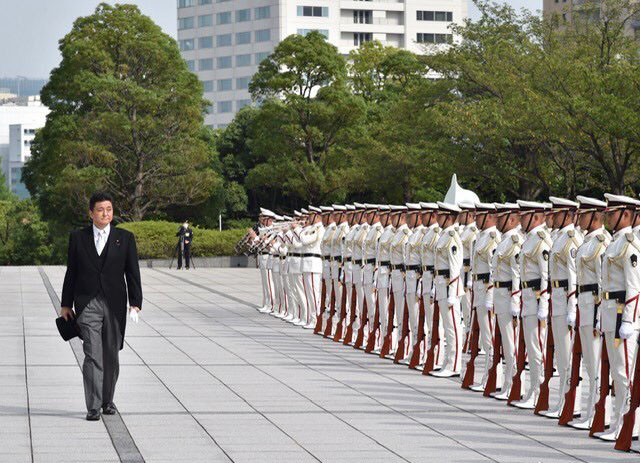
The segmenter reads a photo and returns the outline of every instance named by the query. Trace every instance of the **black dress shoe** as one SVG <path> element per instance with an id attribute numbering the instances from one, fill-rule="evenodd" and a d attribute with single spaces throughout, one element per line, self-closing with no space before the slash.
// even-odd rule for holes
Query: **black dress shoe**
<path id="1" fill-rule="evenodd" d="M 89 421 L 99 421 L 100 419 L 100 412 L 96 410 L 90 410 L 87 414 L 86 416 L 86 420 Z"/>
<path id="2" fill-rule="evenodd" d="M 117 409 L 115 405 L 116 404 L 111 403 L 103 406 L 103 414 L 108 415 L 114 415 L 117 413 Z"/>

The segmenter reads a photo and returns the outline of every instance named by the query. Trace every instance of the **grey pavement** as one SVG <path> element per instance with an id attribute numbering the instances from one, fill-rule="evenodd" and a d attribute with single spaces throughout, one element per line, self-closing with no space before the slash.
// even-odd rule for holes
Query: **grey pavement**
<path id="1" fill-rule="evenodd" d="M 587 433 L 559 426 L 556 422 L 461 389 L 459 380 L 426 377 L 416 372 L 312 334 L 255 310 L 261 294 L 259 272 L 255 269 L 200 268 L 189 272 L 155 268 L 141 269 L 145 299 L 140 324 L 128 324 L 125 349 L 121 352 L 121 372 L 115 399 L 121 414 L 96 422 L 86 422 L 77 345 L 62 342 L 55 329 L 55 302 L 60 294 L 65 267 L 0 267 L 0 462 L 115 462 L 119 461 L 174 462 L 386 462 L 610 462 L 638 460 L 638 456 L 615 451 L 612 444 L 589 438 Z"/>

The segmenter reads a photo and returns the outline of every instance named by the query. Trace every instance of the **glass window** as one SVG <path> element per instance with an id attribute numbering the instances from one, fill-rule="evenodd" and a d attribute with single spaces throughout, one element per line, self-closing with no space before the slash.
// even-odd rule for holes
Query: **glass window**
<path id="1" fill-rule="evenodd" d="M 232 90 L 232 79 L 219 79 L 217 82 L 217 91 L 227 91 Z"/>
<path id="2" fill-rule="evenodd" d="M 201 71 L 205 71 L 212 70 L 213 68 L 213 58 L 207 58 L 205 59 L 200 59 L 198 65 L 198 69 Z"/>
<path id="3" fill-rule="evenodd" d="M 251 100 L 249 99 L 246 99 L 242 100 L 238 100 L 236 103 L 236 108 L 238 111 L 244 107 L 247 106 L 251 104 Z"/>
<path id="4" fill-rule="evenodd" d="M 194 49 L 194 39 L 185 39 L 179 41 L 179 47 L 181 51 L 189 51 Z"/>
<path id="5" fill-rule="evenodd" d="M 251 10 L 249 9 L 242 9 L 236 11 L 236 22 L 241 22 L 250 21 L 251 19 Z"/>
<path id="6" fill-rule="evenodd" d="M 236 45 L 246 44 L 251 42 L 251 33 L 252 32 L 248 31 L 246 32 L 242 32 L 236 33 Z"/>
<path id="7" fill-rule="evenodd" d="M 325 38 L 329 39 L 329 32 L 328 30 L 318 29 L 297 29 L 297 34 L 304 36 L 306 36 L 309 32 L 314 31 L 316 31 L 322 34 Z"/>
<path id="8" fill-rule="evenodd" d="M 220 12 L 222 13 L 217 13 L 216 18 L 216 24 L 221 25 L 226 24 L 230 24 L 231 22 L 231 12 Z"/>
<path id="9" fill-rule="evenodd" d="M 232 44 L 232 34 L 224 34 L 220 35 L 216 35 L 216 46 L 218 47 L 231 46 Z"/>
<path id="10" fill-rule="evenodd" d="M 228 113 L 232 112 L 232 109 L 233 101 L 221 101 L 217 103 L 217 112 L 220 113 Z"/>
<path id="11" fill-rule="evenodd" d="M 216 0 L 216 3 L 220 3 L 228 1 L 231 1 L 229 0 Z"/>
<path id="12" fill-rule="evenodd" d="M 447 19 L 445 19 L 449 22 L 452 22 L 453 20 L 453 16 L 452 12 L 447 12 L 446 15 L 447 15 Z"/>
<path id="13" fill-rule="evenodd" d="M 201 27 L 207 27 L 212 26 L 213 22 L 212 17 L 212 15 L 208 14 L 210 15 L 202 15 L 198 17 L 198 26 Z"/>
<path id="14" fill-rule="evenodd" d="M 270 52 L 260 52 L 255 54 L 255 63 L 258 64 L 269 56 Z"/>
<path id="15" fill-rule="evenodd" d="M 199 5 L 207 5 L 212 3 L 212 0 L 199 0 Z"/>
<path id="16" fill-rule="evenodd" d="M 249 85 L 250 77 L 242 77 L 236 79 L 236 89 L 247 89 Z"/>
<path id="17" fill-rule="evenodd" d="M 428 11 L 424 12 L 424 20 L 431 21 L 435 20 L 434 19 L 434 12 L 432 11 Z"/>
<path id="18" fill-rule="evenodd" d="M 230 56 L 225 56 L 221 57 L 217 57 L 217 67 L 218 69 L 222 69 L 231 68 L 232 66 L 232 57 Z"/>
<path id="19" fill-rule="evenodd" d="M 254 16 L 256 20 L 270 18 L 270 6 L 265 6 L 263 7 L 255 8 L 254 15 Z"/>
<path id="20" fill-rule="evenodd" d="M 195 70 L 195 61 L 193 60 L 186 60 L 187 68 L 190 70 L 188 71 L 194 72 Z"/>
<path id="21" fill-rule="evenodd" d="M 194 27 L 194 17 L 186 17 L 182 18 L 178 18 L 178 30 L 182 30 L 191 29 Z"/>
<path id="22" fill-rule="evenodd" d="M 212 48 L 213 46 L 213 37 L 211 36 L 208 36 L 204 37 L 200 37 L 198 40 L 198 47 L 202 49 L 205 48 Z"/>
<path id="23" fill-rule="evenodd" d="M 236 56 L 236 66 L 238 67 L 247 66 L 251 65 L 251 54 L 242 54 Z"/>
<path id="24" fill-rule="evenodd" d="M 297 16 L 322 17 L 328 17 L 328 7 L 312 6 L 297 6 Z"/>
<path id="25" fill-rule="evenodd" d="M 268 41 L 271 39 L 270 34 L 270 29 L 262 29 L 264 30 L 259 30 L 255 31 L 255 41 L 257 42 L 261 42 Z"/>
<path id="26" fill-rule="evenodd" d="M 207 80 L 209 81 L 204 81 L 202 82 L 203 86 L 203 91 L 206 92 L 212 92 L 213 90 L 213 81 L 211 80 Z"/>
<path id="27" fill-rule="evenodd" d="M 183 8 L 190 7 L 194 6 L 194 0 L 178 0 L 178 8 Z"/>
<path id="28" fill-rule="evenodd" d="M 438 11 L 436 11 L 435 14 L 435 20 L 438 21 L 446 21 L 446 12 Z"/>

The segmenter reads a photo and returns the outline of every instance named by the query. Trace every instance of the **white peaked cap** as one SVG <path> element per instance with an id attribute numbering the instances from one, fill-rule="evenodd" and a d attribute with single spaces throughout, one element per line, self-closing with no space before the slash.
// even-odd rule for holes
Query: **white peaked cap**
<path id="1" fill-rule="evenodd" d="M 556 197 L 554 196 L 550 196 L 549 199 L 554 207 L 563 207 L 576 208 L 580 206 L 577 202 L 572 201 L 568 199 Z"/>
<path id="2" fill-rule="evenodd" d="M 492 203 L 483 203 L 479 202 L 475 204 L 475 206 L 477 209 L 488 210 L 496 210 L 496 205 Z"/>
<path id="3" fill-rule="evenodd" d="M 269 210 L 264 208 L 260 208 L 260 215 L 266 216 L 269 217 L 276 217 L 276 214 L 273 212 Z"/>
<path id="4" fill-rule="evenodd" d="M 459 205 L 462 202 L 468 202 L 472 204 L 472 205 L 480 201 L 479 197 L 473 192 L 469 190 L 462 188 L 458 183 L 456 174 L 453 174 L 450 186 L 445 196 L 443 203 Z"/>
<path id="5" fill-rule="evenodd" d="M 304 214 L 309 214 L 309 210 L 305 209 L 306 208 L 301 208 L 301 212 Z"/>
<path id="6" fill-rule="evenodd" d="M 608 203 L 611 203 L 623 205 L 631 205 L 636 206 L 640 205 L 640 201 L 630 197 L 622 195 L 616 195 L 608 193 L 605 193 L 605 197 Z"/>
<path id="7" fill-rule="evenodd" d="M 447 211 L 455 212 L 459 212 L 458 213 L 462 211 L 457 205 L 450 203 L 442 202 L 438 202 L 439 209 Z"/>
<path id="8" fill-rule="evenodd" d="M 463 200 L 463 201 L 458 202 L 458 206 L 463 209 L 474 209 L 476 208 L 475 203 L 467 200 Z"/>
<path id="9" fill-rule="evenodd" d="M 335 210 L 331 207 L 327 206 L 320 206 L 321 211 L 326 212 L 331 212 Z"/>
<path id="10" fill-rule="evenodd" d="M 323 211 L 319 208 L 314 206 L 309 206 L 309 210 L 313 212 L 321 212 Z"/>
<path id="11" fill-rule="evenodd" d="M 539 209 L 544 210 L 549 209 L 549 205 L 541 202 L 518 200 L 517 201 L 517 202 L 521 209 Z"/>
<path id="12" fill-rule="evenodd" d="M 366 209 L 378 209 L 379 207 L 379 205 L 377 204 L 365 203 L 364 205 Z"/>
<path id="13" fill-rule="evenodd" d="M 287 215 L 284 215 L 282 216 L 284 220 L 293 220 L 293 218 Z"/>
<path id="14" fill-rule="evenodd" d="M 382 204 L 378 206 L 378 209 L 383 210 L 390 210 L 390 206 L 388 205 L 382 205 Z"/>
<path id="15" fill-rule="evenodd" d="M 390 205 L 390 209 L 395 212 L 403 211 L 407 210 L 407 206 L 399 205 Z"/>
<path id="16" fill-rule="evenodd" d="M 421 208 L 420 204 L 418 203 L 406 203 L 406 207 L 410 210 L 420 210 Z"/>
<path id="17" fill-rule="evenodd" d="M 365 209 L 366 207 L 366 205 L 362 203 L 354 202 L 354 207 L 358 209 Z"/>
<path id="18" fill-rule="evenodd" d="M 519 204 L 515 203 L 505 202 L 507 203 L 494 203 L 496 210 L 516 210 L 520 209 L 520 208 Z"/>
<path id="19" fill-rule="evenodd" d="M 295 209 L 294 214 L 297 218 L 298 217 L 302 216 L 302 213 L 296 210 Z"/>
<path id="20" fill-rule="evenodd" d="M 276 215 L 274 213 L 274 218 L 277 220 L 286 220 L 284 219 L 288 216 L 284 216 Z M 286 218 L 289 220 L 290 220 L 290 218 Z"/>
<path id="21" fill-rule="evenodd" d="M 583 206 L 588 206 L 602 208 L 606 208 L 607 204 L 603 201 L 597 199 L 579 195 L 575 198 L 577 199 L 579 203 L 581 208 L 589 208 Z"/>
<path id="22" fill-rule="evenodd" d="M 356 210 L 356 206 L 355 205 L 351 205 L 350 204 L 346 205 L 347 210 L 351 211 Z"/>
<path id="23" fill-rule="evenodd" d="M 343 205 L 332 205 L 333 209 L 337 211 L 346 211 L 347 209 L 347 207 Z"/>
<path id="24" fill-rule="evenodd" d="M 438 205 L 437 203 L 427 202 L 420 202 L 420 207 L 423 209 L 438 209 Z"/>

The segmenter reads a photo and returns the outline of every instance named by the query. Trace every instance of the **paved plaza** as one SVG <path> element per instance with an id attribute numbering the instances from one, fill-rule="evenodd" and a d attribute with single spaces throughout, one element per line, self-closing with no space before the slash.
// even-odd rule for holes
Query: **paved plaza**
<path id="1" fill-rule="evenodd" d="M 79 340 L 67 344 L 58 337 L 54 323 L 65 267 L 0 267 L 0 462 L 8 462 L 268 462 L 360 462 L 373 463 L 412 462 L 611 462 L 636 460 L 639 456 L 615 452 L 612 444 L 589 438 L 586 433 L 558 426 L 556 422 L 461 389 L 459 380 L 434 378 L 328 340 L 256 311 L 261 291 L 257 269 L 199 269 L 189 272 L 164 269 L 141 269 L 145 300 L 140 324 L 128 326 L 125 347 L 121 354 L 121 371 L 115 401 L 121 413 L 98 422 L 86 422 L 81 372 L 82 349 Z"/>

